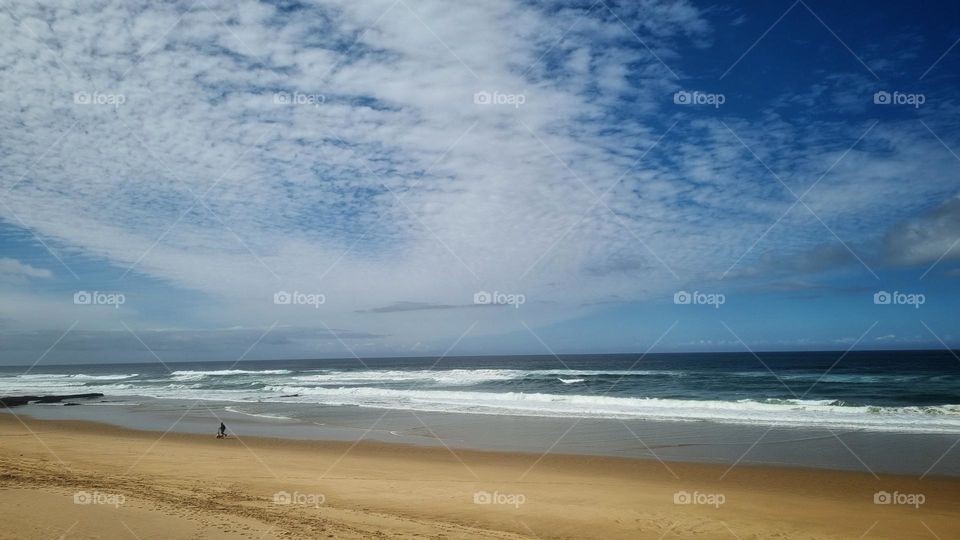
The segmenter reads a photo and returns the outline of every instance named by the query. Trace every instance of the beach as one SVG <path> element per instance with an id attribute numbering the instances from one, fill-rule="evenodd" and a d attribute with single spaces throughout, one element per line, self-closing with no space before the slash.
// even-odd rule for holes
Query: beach
<path id="1" fill-rule="evenodd" d="M 555 454 L 483 451 L 361 441 L 316 441 L 236 436 L 221 441 L 206 435 L 133 430 L 91 422 L 38 420 L 8 414 L 0 415 L 0 508 L 4 525 L 0 538 L 183 537 L 212 538 L 663 538 L 954 538 L 960 536 L 960 480 L 930 474 L 926 477 L 749 465 L 727 465 Z"/>
<path id="2" fill-rule="evenodd" d="M 604 539 L 960 539 L 960 181 L 960 2 L 769 2 L 481 0 L 204 0 L 61 2 L 6 2 L 0 10 L 0 104 L 0 316 L 0 539 Z"/>

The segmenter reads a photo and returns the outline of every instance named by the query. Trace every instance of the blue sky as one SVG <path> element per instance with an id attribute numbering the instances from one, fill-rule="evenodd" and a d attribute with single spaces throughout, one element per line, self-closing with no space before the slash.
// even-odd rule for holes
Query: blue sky
<path id="1" fill-rule="evenodd" d="M 960 347 L 955 313 L 960 291 L 960 100 L 960 7 L 947 2 L 611 2 L 457 2 L 398 0 L 326 2 L 101 2 L 95 10 L 82 10 L 40 1 L 1 10 L 0 159 L 0 362 L 11 364 L 162 360 L 218 360 L 410 355 Z"/>

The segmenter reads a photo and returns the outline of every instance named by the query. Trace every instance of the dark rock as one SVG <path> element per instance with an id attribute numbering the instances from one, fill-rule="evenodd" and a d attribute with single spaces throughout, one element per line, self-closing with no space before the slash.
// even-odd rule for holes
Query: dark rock
<path id="1" fill-rule="evenodd" d="M 0 397 L 0 406 L 9 408 L 12 407 L 24 405 L 31 403 L 59 403 L 69 399 L 86 399 L 99 398 L 105 395 L 101 393 L 88 393 L 84 394 L 59 395 L 37 396 L 14 396 Z"/>

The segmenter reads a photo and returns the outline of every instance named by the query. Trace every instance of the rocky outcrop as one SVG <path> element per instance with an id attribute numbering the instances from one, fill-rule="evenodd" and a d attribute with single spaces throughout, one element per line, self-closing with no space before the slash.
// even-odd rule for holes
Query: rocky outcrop
<path id="1" fill-rule="evenodd" d="M 31 403 L 60 403 L 65 400 L 74 399 L 86 399 L 99 398 L 105 395 L 101 393 L 86 393 L 84 394 L 58 395 L 36 396 L 14 396 L 0 397 L 0 407 L 5 407 L 7 408 L 24 405 Z"/>

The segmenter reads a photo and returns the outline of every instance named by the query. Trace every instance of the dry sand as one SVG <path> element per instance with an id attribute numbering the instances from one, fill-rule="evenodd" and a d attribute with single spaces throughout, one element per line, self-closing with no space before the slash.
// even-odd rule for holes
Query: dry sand
<path id="1" fill-rule="evenodd" d="M 232 437 L 226 440 L 194 435 L 132 431 L 93 423 L 38 421 L 2 414 L 0 422 L 0 538 L 475 538 L 954 538 L 960 538 L 960 478 L 922 478 L 815 470 L 678 463 L 579 456 L 514 454 L 366 443 L 357 444 Z M 876 491 L 924 495 L 921 506 L 874 504 Z M 684 491 L 706 503 L 724 497 L 721 506 L 674 504 L 675 493 Z M 475 504 L 476 492 L 497 493 L 498 502 L 523 504 Z M 276 504 L 273 494 L 286 492 L 294 504 Z M 94 504 L 77 504 L 74 497 L 96 499 Z"/>

